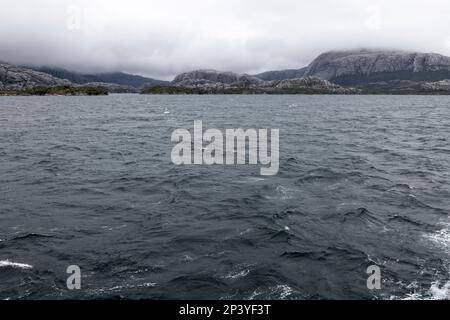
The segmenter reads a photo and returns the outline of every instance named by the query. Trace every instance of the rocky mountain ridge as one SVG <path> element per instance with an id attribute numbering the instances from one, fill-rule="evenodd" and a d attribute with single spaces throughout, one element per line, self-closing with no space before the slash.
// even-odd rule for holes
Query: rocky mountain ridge
<path id="1" fill-rule="evenodd" d="M 401 51 L 359 49 L 361 50 L 343 51 L 334 51 L 323 53 L 311 62 L 305 73 L 306 76 L 316 76 L 336 83 L 342 85 L 351 85 L 362 86 L 371 82 L 389 81 L 393 80 L 426 81 L 438 81 L 446 79 L 450 79 L 450 58 L 439 54 L 431 53 L 424 53 Z"/>

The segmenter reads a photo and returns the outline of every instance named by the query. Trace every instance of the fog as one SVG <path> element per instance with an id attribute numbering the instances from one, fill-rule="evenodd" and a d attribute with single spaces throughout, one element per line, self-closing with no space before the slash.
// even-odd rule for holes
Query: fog
<path id="1" fill-rule="evenodd" d="M 214 69 L 244 73 L 255 73 L 268 70 L 303 67 L 322 51 L 358 48 L 383 48 L 432 52 L 450 55 L 450 1 L 444 0 L 419 1 L 415 0 L 372 0 L 319 0 L 311 1 L 289 0 L 198 0 L 184 1 L 167 0 L 163 1 L 143 0 L 0 0 L 0 61 L 18 64 L 56 66 L 82 72 L 122 71 L 165 79 L 170 79 L 178 73 L 195 69 Z"/>

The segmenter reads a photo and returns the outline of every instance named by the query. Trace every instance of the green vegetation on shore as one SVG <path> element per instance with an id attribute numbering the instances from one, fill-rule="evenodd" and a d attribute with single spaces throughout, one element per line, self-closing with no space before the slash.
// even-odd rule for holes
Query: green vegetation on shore
<path id="1" fill-rule="evenodd" d="M 54 95 L 77 96 L 89 96 L 108 95 L 108 91 L 102 87 L 84 87 L 62 86 L 57 86 L 55 87 L 38 87 L 30 88 L 19 90 L 14 90 L 0 91 L 0 95 L 7 96 L 41 96 Z"/>

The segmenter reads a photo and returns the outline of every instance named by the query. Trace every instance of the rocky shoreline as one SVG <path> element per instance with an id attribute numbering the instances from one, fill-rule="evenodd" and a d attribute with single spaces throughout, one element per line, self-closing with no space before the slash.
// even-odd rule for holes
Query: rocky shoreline
<path id="1" fill-rule="evenodd" d="M 54 87 L 39 87 L 29 88 L 18 90 L 0 90 L 0 96 L 95 96 L 108 95 L 108 91 L 102 87 L 89 87 L 61 86 Z"/>

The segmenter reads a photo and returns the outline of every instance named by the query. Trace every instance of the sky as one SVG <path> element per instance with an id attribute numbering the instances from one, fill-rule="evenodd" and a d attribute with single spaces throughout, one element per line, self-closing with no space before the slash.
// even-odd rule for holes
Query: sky
<path id="1" fill-rule="evenodd" d="M 450 56 L 450 1 L 446 0 L 277 0 L 49 0 L 0 0 L 0 61 L 18 64 L 55 66 L 81 72 L 100 72 L 121 71 L 163 79 L 172 79 L 176 74 L 197 69 L 212 69 L 254 74 L 262 71 L 304 67 L 323 51 L 362 48 L 380 48 L 439 53 Z"/>

